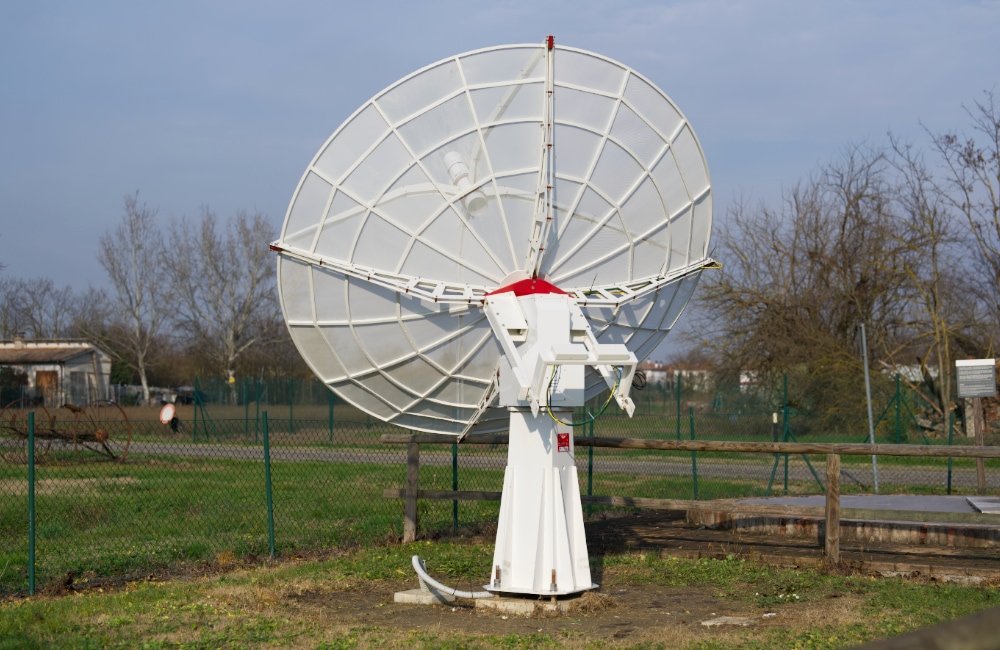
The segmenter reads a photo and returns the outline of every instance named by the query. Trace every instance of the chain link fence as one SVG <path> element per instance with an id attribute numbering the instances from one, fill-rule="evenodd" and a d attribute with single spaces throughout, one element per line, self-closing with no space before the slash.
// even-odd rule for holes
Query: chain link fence
<path id="1" fill-rule="evenodd" d="M 339 423 L 331 436 L 328 420 L 268 420 L 266 411 L 257 421 L 196 417 L 189 407 L 173 428 L 154 419 L 130 417 L 73 419 L 68 411 L 54 413 L 5 409 L 0 428 L 0 577 L 0 594 L 24 593 L 35 583 L 41 588 L 78 587 L 139 578 L 160 573 L 258 561 L 277 550 L 284 554 L 304 553 L 398 540 L 401 534 L 400 504 L 383 498 L 384 489 L 404 483 L 406 453 L 380 444 L 377 439 L 391 427 L 346 421 Z"/>
<path id="2" fill-rule="evenodd" d="M 618 435 L 645 436 L 687 435 L 691 411 L 698 417 L 698 434 L 707 439 L 798 439 L 829 442 L 866 442 L 870 433 L 863 390 L 825 392 L 816 396 L 817 389 L 805 378 L 787 374 L 768 383 L 761 381 L 709 381 L 707 376 L 677 374 L 643 383 L 642 388 L 631 392 L 641 417 L 629 420 L 612 408 L 602 418 L 602 422 L 620 419 L 612 426 Z M 153 389 L 154 400 L 193 406 L 195 428 L 214 418 L 256 423 L 265 409 L 276 419 L 317 421 L 332 430 L 341 420 L 376 425 L 371 417 L 349 406 L 316 378 L 261 378 L 193 380 L 192 385 Z M 876 442 L 929 444 L 944 443 L 949 432 L 947 418 L 927 397 L 897 375 L 877 375 L 872 378 L 873 406 L 872 433 Z M 112 386 L 113 402 L 138 406 L 140 401 L 138 386 Z M 957 404 L 955 429 L 965 431 L 964 403 Z M 1000 438 L 1000 422 L 993 421 L 993 436 Z"/>
<path id="3" fill-rule="evenodd" d="M 77 588 L 156 575 L 257 562 L 271 555 L 323 553 L 359 545 L 392 543 L 402 538 L 402 501 L 383 494 L 406 483 L 406 447 L 381 444 L 380 435 L 400 432 L 324 394 L 286 404 L 268 403 L 246 388 L 255 398 L 212 402 L 200 395 L 177 403 L 177 419 L 162 425 L 157 419 L 159 408 L 105 403 L 82 410 L 11 406 L 0 414 L 0 595 L 18 594 L 39 589 Z M 679 499 L 709 499 L 822 493 L 823 459 L 810 456 L 608 449 L 578 446 L 576 458 L 582 494 Z M 865 430 L 825 433 L 806 429 L 810 415 L 782 399 L 760 400 L 744 394 L 690 391 L 673 386 L 636 391 L 637 413 L 630 419 L 610 411 L 592 423 L 587 408 L 577 413 L 576 437 L 770 441 L 779 440 L 863 442 Z M 873 492 L 877 473 L 880 493 L 957 494 L 1000 491 L 1000 463 L 987 459 L 980 473 L 976 460 L 963 459 L 843 457 L 843 492 Z M 506 446 L 435 444 L 421 448 L 420 488 L 500 492 L 507 455 Z M 500 504 L 496 501 L 422 501 L 418 505 L 419 537 L 492 532 Z M 944 434 L 921 433 L 913 420 L 896 419 L 891 394 L 878 410 L 891 415 L 879 424 L 878 442 L 968 444 L 953 420 Z M 308 394 L 302 386 L 288 386 L 287 396 Z M 30 417 L 34 417 L 33 446 L 29 442 Z"/>

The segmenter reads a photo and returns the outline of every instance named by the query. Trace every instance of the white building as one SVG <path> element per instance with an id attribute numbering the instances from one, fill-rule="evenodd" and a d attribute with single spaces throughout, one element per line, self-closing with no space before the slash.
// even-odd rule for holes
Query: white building
<path id="1" fill-rule="evenodd" d="M 64 404 L 85 405 L 98 400 L 108 399 L 111 367 L 111 358 L 109 354 L 89 342 L 76 340 L 27 340 L 16 338 L 12 340 L 0 340 L 0 367 L 9 367 L 24 373 L 27 377 L 26 398 L 33 403 L 43 404 L 47 407 L 58 407 Z"/>
<path id="2" fill-rule="evenodd" d="M 645 374 L 648 385 L 662 384 L 666 388 L 672 390 L 679 378 L 683 387 L 689 390 L 710 390 L 712 383 L 712 371 L 706 366 L 700 364 L 682 363 L 669 364 L 661 362 L 647 360 L 640 363 L 637 369 Z"/>

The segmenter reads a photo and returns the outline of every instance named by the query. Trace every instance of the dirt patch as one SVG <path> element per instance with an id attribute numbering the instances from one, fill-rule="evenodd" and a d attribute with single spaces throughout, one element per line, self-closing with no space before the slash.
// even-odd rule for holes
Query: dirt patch
<path id="1" fill-rule="evenodd" d="M 298 567 L 293 560 L 272 568 L 232 566 L 232 558 L 221 558 L 204 572 L 166 583 L 152 578 L 150 586 L 135 585 L 134 603 L 127 594 L 134 589 L 126 585 L 113 613 L 104 608 L 84 607 L 98 613 L 86 619 L 86 626 L 109 630 L 108 645 L 128 645 L 138 639 L 172 645 L 363 648 L 466 647 L 674 648 L 691 647 L 792 647 L 801 644 L 805 634 L 822 634 L 823 642 L 837 647 L 857 644 L 883 628 L 874 628 L 869 592 L 846 584 L 838 588 L 806 589 L 801 600 L 781 578 L 782 589 L 767 580 L 720 584 L 692 581 L 699 586 L 680 586 L 665 573 L 676 569 L 661 563 L 608 563 L 597 579 L 601 590 L 582 595 L 578 607 L 567 613 L 525 617 L 474 607 L 468 600 L 447 607 L 395 604 L 393 594 L 417 587 L 416 578 L 400 567 L 397 578 L 372 580 L 359 573 L 329 568 Z M 452 586 L 474 590 L 479 582 L 467 579 Z M 920 622 L 902 618 L 903 628 Z"/>
<path id="2" fill-rule="evenodd" d="M 846 598 L 838 599 L 834 613 L 827 603 L 808 604 L 799 603 L 768 610 L 722 598 L 711 589 L 619 584 L 612 579 L 600 591 L 584 595 L 579 606 L 568 613 L 523 617 L 475 608 L 468 602 L 447 606 L 402 605 L 393 602 L 393 592 L 414 587 L 413 581 L 367 583 L 339 589 L 316 585 L 286 594 L 280 599 L 283 615 L 312 621 L 323 639 L 350 632 L 355 634 L 377 631 L 379 644 L 404 647 L 407 639 L 439 636 L 455 640 L 455 635 L 468 638 L 514 635 L 526 638 L 539 635 L 572 647 L 588 644 L 629 646 L 648 644 L 678 647 L 701 641 L 754 637 L 767 638 L 772 627 L 795 628 L 803 621 L 832 620 L 842 621 L 859 617 L 857 602 Z M 701 622 L 726 616 L 748 618 L 751 626 L 704 626 Z M 258 595 L 253 601 L 275 603 Z"/>

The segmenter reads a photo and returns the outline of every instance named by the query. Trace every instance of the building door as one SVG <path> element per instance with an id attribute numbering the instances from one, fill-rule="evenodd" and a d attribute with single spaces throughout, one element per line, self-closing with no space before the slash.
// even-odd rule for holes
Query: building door
<path id="1" fill-rule="evenodd" d="M 35 371 L 35 382 L 36 396 L 41 398 L 45 406 L 58 406 L 56 402 L 58 394 L 58 371 Z"/>
<path id="2" fill-rule="evenodd" d="M 88 377 L 86 373 L 81 371 L 72 371 L 70 374 L 70 394 L 68 402 L 79 406 L 83 406 L 87 404 L 91 401 L 88 394 L 88 390 L 87 381 Z"/>

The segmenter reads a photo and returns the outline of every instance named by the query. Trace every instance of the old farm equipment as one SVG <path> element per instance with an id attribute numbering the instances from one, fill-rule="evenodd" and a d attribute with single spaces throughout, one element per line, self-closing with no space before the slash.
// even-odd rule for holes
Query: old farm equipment
<path id="1" fill-rule="evenodd" d="M 28 429 L 29 425 L 28 414 L 33 411 L 35 420 L 35 455 L 36 459 L 43 457 L 48 453 L 55 431 L 55 416 L 48 411 L 44 406 L 35 406 L 29 409 L 21 407 L 19 401 L 6 405 L 0 412 L 0 455 L 5 461 L 15 463 L 24 463 L 27 459 Z"/>
<path id="2" fill-rule="evenodd" d="M 29 431 L 29 413 L 34 412 L 35 458 L 42 459 L 54 449 L 61 451 L 89 451 L 116 461 L 123 461 L 127 456 L 132 437 L 132 427 L 124 410 L 114 402 L 102 400 L 83 407 L 67 404 L 52 412 L 42 406 L 23 408 L 16 402 L 0 410 L 0 453 L 7 462 L 26 462 Z"/>

